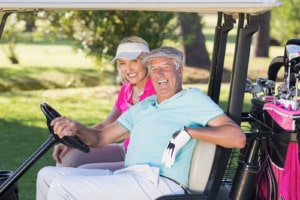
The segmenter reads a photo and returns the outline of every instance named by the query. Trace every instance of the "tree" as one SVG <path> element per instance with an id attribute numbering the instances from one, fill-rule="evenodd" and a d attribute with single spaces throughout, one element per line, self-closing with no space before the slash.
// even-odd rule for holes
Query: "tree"
<path id="1" fill-rule="evenodd" d="M 183 44 L 186 58 L 186 65 L 200 68 L 204 68 L 209 69 L 211 63 L 209 57 L 205 44 L 205 38 L 202 32 L 201 19 L 201 17 L 196 13 L 177 13 L 177 17 L 180 28 L 180 34 L 182 38 L 181 40 Z"/>
<path id="2" fill-rule="evenodd" d="M 36 27 L 35 23 L 36 17 L 36 15 L 31 13 L 28 13 L 24 12 L 26 13 L 19 12 L 21 13 L 17 13 L 18 22 L 19 21 L 24 21 L 25 23 L 25 31 L 27 32 L 31 32 L 35 31 Z"/>
<path id="3" fill-rule="evenodd" d="M 180 26 L 180 35 L 182 38 L 184 49 L 186 53 L 186 65 L 192 66 L 208 68 L 210 64 L 209 56 L 206 49 L 204 35 L 202 34 L 201 19 L 199 15 L 195 13 L 177 13 L 178 24 L 173 23 L 174 13 L 168 12 L 153 12 L 145 11 L 141 12 L 135 11 L 71 11 L 63 12 L 59 12 L 43 13 L 42 17 L 47 21 L 43 30 L 47 33 L 55 33 L 55 36 L 74 39 L 82 50 L 88 54 L 95 56 L 98 60 L 103 61 L 103 59 L 111 59 L 114 55 L 118 43 L 124 36 L 137 35 L 142 37 L 147 40 L 151 49 L 161 46 L 164 39 L 178 40 L 179 36 L 174 33 L 178 25 Z"/>
<path id="4" fill-rule="evenodd" d="M 295 38 L 299 38 L 300 36 L 300 0 L 283 0 L 283 5 L 271 11 L 271 28 L 272 26 L 271 33 L 272 37 L 273 37 L 282 44 L 285 44 L 288 39 Z"/>
<path id="5" fill-rule="evenodd" d="M 45 12 L 40 15 L 44 20 L 44 32 L 54 34 L 59 37 L 73 39 L 76 41 L 78 47 L 88 54 L 93 56 L 100 61 L 109 60 L 115 55 L 116 48 L 119 42 L 126 36 L 137 35 L 147 40 L 149 44 L 150 48 L 161 46 L 164 39 L 174 32 L 175 27 L 169 26 L 168 24 L 171 18 L 172 20 L 174 14 L 165 12 L 161 13 L 157 12 L 119 11 L 67 11 L 61 12 Z"/>
<path id="6" fill-rule="evenodd" d="M 17 15 L 14 13 L 8 17 L 6 24 L 5 29 L 3 33 L 3 39 L 7 44 L 6 46 L 2 45 L 1 46 L 8 59 L 9 59 L 12 64 L 17 64 L 19 63 L 19 59 L 16 52 L 16 46 L 18 37 L 20 32 L 24 30 L 25 24 L 25 22 L 21 20 L 22 21 L 18 21 L 17 19 Z"/>

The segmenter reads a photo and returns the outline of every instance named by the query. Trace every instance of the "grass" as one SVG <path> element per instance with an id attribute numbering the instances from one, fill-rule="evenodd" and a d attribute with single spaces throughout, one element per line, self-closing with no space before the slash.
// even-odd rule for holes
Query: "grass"
<path id="1" fill-rule="evenodd" d="M 0 169 L 16 170 L 49 136 L 44 117 L 39 108 L 40 103 L 46 101 L 55 108 L 62 114 L 68 116 L 88 125 L 92 125 L 102 120 L 108 113 L 112 107 L 118 91 L 118 87 L 111 84 L 114 80 L 112 72 L 109 68 L 102 72 L 100 66 L 95 66 L 92 60 L 86 57 L 79 52 L 74 53 L 68 42 L 64 43 L 54 44 L 38 40 L 37 44 L 21 44 L 17 46 L 17 51 L 21 64 L 17 65 L 11 65 L 2 52 L 6 45 L 1 45 L 0 52 L 0 131 L 0 146 L 1 150 L 0 159 Z M 20 199 L 25 200 L 31 200 L 35 198 L 35 188 L 36 174 L 41 167 L 55 164 L 51 156 L 52 150 L 51 148 L 28 172 L 24 174 L 18 182 L 20 193 Z M 267 67 L 271 58 L 283 53 L 283 47 L 272 47 L 270 53 L 270 58 L 250 58 L 249 69 L 248 75 L 254 80 L 258 77 L 266 77 Z M 193 82 L 203 82 L 203 84 L 186 84 L 190 81 L 186 81 L 185 87 L 193 86 L 206 90 L 209 72 L 195 69 L 185 68 L 185 80 L 193 80 Z M 221 107 L 225 109 L 228 99 L 229 87 L 229 83 L 224 83 L 221 88 L 220 103 Z M 227 47 L 227 52 L 225 62 L 225 68 L 230 72 L 232 65 L 234 44 L 229 43 Z M 207 44 L 208 51 L 211 52 L 213 44 L 212 42 L 214 27 L 208 25 L 204 31 L 208 39 Z M 244 109 L 247 111 L 250 107 L 250 96 L 245 95 L 245 101 Z M 215 23 L 213 17 L 205 19 Z M 26 91 L 29 89 L 36 89 L 33 91 Z M 229 40 L 233 40 L 232 35 Z"/>
<path id="2" fill-rule="evenodd" d="M 45 122 L 45 118 L 39 108 L 39 104 L 45 101 L 52 105 L 62 114 L 76 119 L 88 125 L 92 125 L 100 121 L 105 117 L 112 107 L 117 91 L 115 86 L 73 89 L 58 90 L 38 91 L 0 94 L 0 104 L 2 108 L 0 112 L 0 119 L 1 135 L 0 146 L 1 150 L 0 159 L 0 170 L 11 170 L 15 171 L 49 136 Z M 52 148 L 18 181 L 20 192 L 20 199 L 27 200 L 35 199 L 35 184 L 37 171 L 44 166 L 55 164 L 51 156 Z"/>
<path id="3" fill-rule="evenodd" d="M 104 71 L 105 66 L 96 66 L 91 58 L 87 58 L 82 54 L 73 50 L 70 46 L 61 44 L 55 45 L 27 45 L 21 44 L 17 46 L 17 50 L 19 57 L 20 64 L 15 65 L 10 63 L 4 54 L 3 49 L 7 48 L 7 45 L 2 45 L 0 49 L 1 72 L 0 73 L 0 91 L 19 91 L 37 89 L 86 87 L 88 87 L 109 84 L 113 84 L 115 81 L 113 67 L 107 68 Z M 104 79 L 100 77 L 106 77 Z"/>

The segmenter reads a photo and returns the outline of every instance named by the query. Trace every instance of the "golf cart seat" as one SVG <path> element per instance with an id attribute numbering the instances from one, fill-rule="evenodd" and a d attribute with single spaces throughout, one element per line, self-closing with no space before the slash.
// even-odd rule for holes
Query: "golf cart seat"
<path id="1" fill-rule="evenodd" d="M 227 149 L 211 143 L 204 141 L 198 141 L 195 147 L 192 159 L 191 168 L 189 178 L 189 186 L 190 194 L 174 195 L 168 195 L 159 197 L 157 200 L 172 200 L 176 199 L 203 200 L 212 200 L 216 199 L 217 195 L 227 164 L 230 155 L 231 149 Z"/>

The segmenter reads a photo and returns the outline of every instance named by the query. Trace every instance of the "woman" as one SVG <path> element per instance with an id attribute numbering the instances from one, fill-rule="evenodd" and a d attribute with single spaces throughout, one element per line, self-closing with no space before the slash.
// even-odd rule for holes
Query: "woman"
<path id="1" fill-rule="evenodd" d="M 112 123 L 124 112 L 131 106 L 141 101 L 147 97 L 156 93 L 149 77 L 146 67 L 143 67 L 142 60 L 149 52 L 148 43 L 140 37 L 132 36 L 131 37 L 125 38 L 119 43 L 116 55 L 112 62 L 117 62 L 119 77 L 123 83 L 114 106 L 112 110 L 104 120 L 95 126 L 97 128 L 102 128 Z M 72 149 L 62 144 L 55 145 L 53 157 L 56 162 L 57 166 L 91 168 L 98 168 L 114 170 L 122 168 L 124 165 L 125 152 L 129 142 L 129 138 L 126 138 L 122 144 L 110 144 L 103 148 L 99 149 L 92 148 L 88 154 L 82 152 L 76 149 Z"/>

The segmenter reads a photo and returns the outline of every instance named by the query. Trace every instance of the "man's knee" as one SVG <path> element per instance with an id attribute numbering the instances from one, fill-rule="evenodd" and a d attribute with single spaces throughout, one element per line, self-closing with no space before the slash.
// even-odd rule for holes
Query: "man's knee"
<path id="1" fill-rule="evenodd" d="M 67 183 L 65 183 L 65 181 L 63 177 L 57 177 L 57 178 L 53 180 L 49 188 L 48 197 L 48 199 L 54 199 L 61 198 L 65 199 L 69 198 L 68 193 L 65 189 L 67 188 L 65 187 Z"/>
<path id="2" fill-rule="evenodd" d="M 44 167 L 38 171 L 37 178 L 39 180 L 41 180 L 48 179 L 51 173 L 49 173 L 53 167 L 51 166 L 46 166 L 48 167 Z"/>
<path id="3" fill-rule="evenodd" d="M 78 181 L 74 180 L 74 177 L 70 176 L 63 176 L 59 177 L 56 177 L 52 182 L 49 187 L 49 190 L 47 198 L 52 200 L 53 199 L 84 199 L 78 195 L 81 193 L 77 191 L 81 191 L 81 189 L 80 185 L 76 184 L 76 181 L 78 184 Z M 87 195 L 86 193 L 85 196 Z"/>

